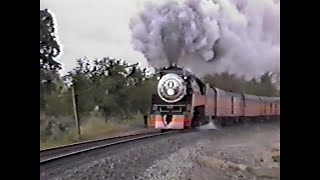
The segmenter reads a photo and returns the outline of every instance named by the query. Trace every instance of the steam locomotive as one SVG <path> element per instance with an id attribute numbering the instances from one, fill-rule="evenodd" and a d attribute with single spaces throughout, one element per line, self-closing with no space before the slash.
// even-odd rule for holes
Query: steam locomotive
<path id="1" fill-rule="evenodd" d="M 164 130 L 167 129 L 184 129 L 195 128 L 213 122 L 217 126 L 223 127 L 231 123 L 236 123 L 243 121 L 261 118 L 265 119 L 279 117 L 280 115 L 280 97 L 264 97 L 245 94 L 241 94 L 222 90 L 211 86 L 203 82 L 192 73 L 176 66 L 169 66 L 171 67 L 162 68 L 159 72 L 157 89 L 157 93 L 152 95 L 152 103 L 149 116 L 147 123 L 148 127 Z"/>

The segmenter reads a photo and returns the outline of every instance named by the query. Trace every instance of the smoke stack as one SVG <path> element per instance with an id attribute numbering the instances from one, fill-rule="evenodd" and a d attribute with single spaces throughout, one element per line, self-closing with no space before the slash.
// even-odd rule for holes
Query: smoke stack
<path id="1" fill-rule="evenodd" d="M 172 67 L 177 67 L 176 63 L 173 62 L 169 65 Z"/>

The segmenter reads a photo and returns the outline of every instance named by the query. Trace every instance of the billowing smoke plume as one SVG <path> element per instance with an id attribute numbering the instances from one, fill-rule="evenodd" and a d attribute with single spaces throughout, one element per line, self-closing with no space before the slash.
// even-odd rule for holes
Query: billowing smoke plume
<path id="1" fill-rule="evenodd" d="M 146 4 L 145 8 L 135 17 L 131 19 L 130 28 L 132 32 L 132 41 L 135 49 L 143 53 L 151 66 L 160 67 L 175 63 L 182 67 L 190 69 L 198 75 L 213 73 L 227 72 L 252 78 L 267 72 L 265 71 L 279 72 L 280 66 L 280 1 L 272 0 L 183 0 L 177 1 L 172 0 L 161 4 L 150 3 Z"/>

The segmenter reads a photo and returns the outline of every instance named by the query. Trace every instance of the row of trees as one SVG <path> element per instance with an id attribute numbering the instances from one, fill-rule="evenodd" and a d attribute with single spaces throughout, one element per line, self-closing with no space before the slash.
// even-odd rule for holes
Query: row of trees
<path id="1" fill-rule="evenodd" d="M 270 73 L 266 73 L 259 78 L 260 79 L 255 79 L 255 78 L 249 81 L 247 80 L 243 77 L 238 77 L 232 74 L 224 73 L 220 74 L 218 74 L 208 75 L 204 76 L 203 80 L 208 83 L 215 87 L 225 90 L 229 90 L 234 92 L 241 93 L 250 94 L 260 96 L 267 96 L 269 97 L 280 96 L 280 92 L 277 88 L 276 84 L 273 81 L 274 74 Z"/>
<path id="2" fill-rule="evenodd" d="M 78 98 L 78 107 L 80 116 L 87 116 L 94 112 L 100 112 L 106 119 L 123 117 L 127 117 L 137 113 L 146 113 L 150 106 L 151 98 L 151 94 L 156 92 L 156 79 L 154 75 L 147 75 L 146 70 L 139 67 L 138 64 L 129 64 L 124 61 L 108 58 L 98 59 L 91 61 L 86 58 L 77 59 L 77 66 L 65 76 L 56 79 L 50 83 L 46 82 L 46 92 L 42 99 L 45 104 L 45 112 L 49 115 L 61 115 L 65 116 L 73 114 L 70 84 L 73 82 Z M 204 76 L 203 80 L 211 84 L 215 87 L 240 93 L 244 93 L 265 96 L 279 96 L 278 92 L 272 80 L 272 76 L 268 74 L 263 75 L 259 81 L 255 80 L 247 81 L 243 78 L 239 78 L 235 76 L 225 73 L 220 74 Z"/>

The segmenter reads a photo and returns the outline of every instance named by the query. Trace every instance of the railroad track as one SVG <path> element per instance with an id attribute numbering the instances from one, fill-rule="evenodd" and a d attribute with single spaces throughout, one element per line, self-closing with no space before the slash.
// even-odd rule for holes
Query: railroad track
<path id="1" fill-rule="evenodd" d="M 146 132 L 135 134 L 123 136 L 108 138 L 96 140 L 81 142 L 68 145 L 62 146 L 46 149 L 40 151 L 40 165 L 41 165 L 60 159 L 80 154 L 86 152 L 98 149 L 112 146 L 128 142 L 159 136 L 172 133 L 177 131 L 171 131 L 167 132 Z"/>

